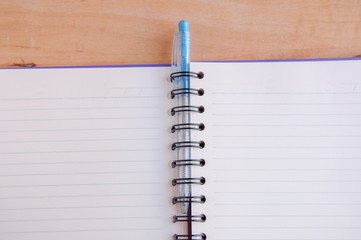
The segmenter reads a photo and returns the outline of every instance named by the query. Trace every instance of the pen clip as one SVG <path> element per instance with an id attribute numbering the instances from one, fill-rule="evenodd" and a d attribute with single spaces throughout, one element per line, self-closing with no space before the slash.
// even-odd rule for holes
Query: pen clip
<path id="1" fill-rule="evenodd" d="M 179 61 L 178 56 L 179 52 L 178 52 L 180 48 L 179 43 L 180 45 L 179 37 L 179 33 L 176 33 L 174 37 L 173 43 L 172 54 L 172 59 L 171 64 L 172 68 L 172 72 L 177 72 L 179 71 L 178 66 Z"/>

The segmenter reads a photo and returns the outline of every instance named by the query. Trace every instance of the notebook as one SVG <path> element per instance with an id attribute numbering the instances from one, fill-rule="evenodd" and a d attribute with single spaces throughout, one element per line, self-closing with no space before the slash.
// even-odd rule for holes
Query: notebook
<path id="1" fill-rule="evenodd" d="M 177 171 L 171 166 L 176 157 L 171 145 L 177 141 L 170 128 L 177 123 L 170 111 L 177 105 L 171 98 L 172 85 L 169 80 L 170 68 L 167 64 L 140 66 L 77 67 L 59 68 L 0 69 L 0 239 L 13 240 L 114 239 L 187 239 L 185 229 L 188 222 L 173 218 L 179 213 L 179 206 L 172 202 L 178 191 L 171 181 L 177 177 Z M 192 223 L 193 239 L 236 240 L 339 240 L 355 240 L 361 238 L 361 59 L 325 59 L 318 60 L 220 62 L 194 62 L 191 66 L 192 71 L 204 73 L 204 79 L 192 79 L 191 88 L 205 90 L 202 96 L 192 95 L 191 105 L 204 107 L 204 112 L 192 114 L 192 122 L 205 125 L 204 130 L 192 130 L 192 140 L 205 142 L 204 148 L 192 150 L 192 158 L 205 160 L 204 164 L 192 166 L 192 177 L 205 179 L 203 183 L 192 186 L 192 194 L 204 197 L 201 203 L 192 203 L 192 211 L 195 216 Z"/>

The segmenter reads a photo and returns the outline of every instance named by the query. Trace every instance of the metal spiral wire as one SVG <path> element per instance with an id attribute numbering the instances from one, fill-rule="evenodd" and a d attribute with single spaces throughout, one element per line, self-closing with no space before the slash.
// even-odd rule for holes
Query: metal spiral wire
<path id="1" fill-rule="evenodd" d="M 181 124 L 176 124 L 171 127 L 171 132 L 173 133 L 186 130 L 201 131 L 205 129 L 204 123 L 179 123 Z M 172 162 L 172 167 L 174 168 L 184 166 L 203 167 L 206 162 L 203 158 L 199 159 L 178 159 Z M 173 215 L 173 222 L 188 222 L 189 225 L 192 222 L 202 222 L 206 221 L 206 215 L 202 214 L 198 215 L 191 215 L 191 209 L 189 215 Z M 201 88 L 199 89 L 191 88 L 179 88 L 171 91 L 170 96 L 173 100 L 178 95 L 190 95 L 203 96 L 205 91 Z M 201 149 L 205 147 L 205 141 L 179 141 L 172 144 L 171 149 L 174 151 L 181 148 L 197 148 Z M 204 112 L 205 110 L 204 106 L 183 105 L 174 107 L 171 110 L 171 115 L 173 116 L 178 113 L 185 112 L 199 113 L 200 114 Z M 201 195 L 202 196 L 183 196 L 173 197 L 172 200 L 173 204 L 183 203 L 187 202 L 191 204 L 196 203 L 203 203 L 207 200 L 205 196 Z M 177 178 L 172 180 L 172 185 L 175 186 L 181 184 L 196 184 L 201 185 L 205 184 L 206 180 L 203 176 L 198 178 Z M 186 77 L 202 79 L 205 75 L 201 72 L 175 72 L 170 75 L 171 82 L 178 78 Z M 173 237 L 174 240 L 204 240 L 208 238 L 205 233 L 197 234 L 191 234 L 191 230 L 187 235 L 181 235 L 175 234 Z"/>

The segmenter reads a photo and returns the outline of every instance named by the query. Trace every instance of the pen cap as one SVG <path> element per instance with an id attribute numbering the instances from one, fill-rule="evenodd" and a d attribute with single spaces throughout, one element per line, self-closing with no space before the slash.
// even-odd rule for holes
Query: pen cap
<path id="1" fill-rule="evenodd" d="M 178 23 L 179 32 L 184 31 L 188 32 L 188 29 L 189 25 L 187 21 L 183 20 Z"/>
<path id="2" fill-rule="evenodd" d="M 175 34 L 173 43 L 172 58 L 172 72 L 190 71 L 190 35 L 188 29 L 188 22 L 186 21 L 182 21 L 178 23 L 179 28 L 179 32 Z M 181 86 L 179 87 L 185 88 L 189 87 L 189 83 L 188 79 L 180 79 L 181 81 Z M 175 84 L 177 84 L 178 80 L 177 81 L 176 79 Z"/>

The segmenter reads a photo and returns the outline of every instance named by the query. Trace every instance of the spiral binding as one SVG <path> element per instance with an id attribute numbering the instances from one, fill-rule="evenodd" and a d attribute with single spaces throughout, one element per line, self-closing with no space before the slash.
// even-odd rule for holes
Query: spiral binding
<path id="1" fill-rule="evenodd" d="M 171 97 L 173 100 L 175 96 L 178 95 L 188 93 L 186 94 L 191 94 L 201 96 L 204 94 L 204 90 L 202 88 L 198 89 L 190 88 L 179 88 L 181 89 L 176 89 L 171 91 Z"/>
<path id="2" fill-rule="evenodd" d="M 180 124 L 176 124 L 172 126 L 171 131 L 173 133 L 175 133 L 177 131 L 189 129 L 203 131 L 205 129 L 205 125 L 202 123 L 196 124 L 198 123 L 184 123 Z"/>
<path id="3" fill-rule="evenodd" d="M 171 115 L 173 116 L 178 112 L 186 112 L 186 111 L 190 112 L 203 113 L 205 109 L 203 106 L 197 106 L 188 105 L 184 106 L 180 106 L 174 107 L 171 109 Z M 186 94 L 185 92 L 184 94 Z"/>
<path id="4" fill-rule="evenodd" d="M 203 159 L 186 159 L 182 160 L 176 160 L 172 162 L 172 167 L 174 168 L 180 166 L 192 165 L 197 166 L 203 167 L 205 164 L 205 160 Z"/>
<path id="5" fill-rule="evenodd" d="M 197 184 L 201 185 L 205 184 L 206 181 L 204 177 L 199 177 L 201 178 L 177 178 L 172 180 L 172 185 L 175 186 L 181 184 Z"/>
<path id="6" fill-rule="evenodd" d="M 207 239 L 206 234 L 202 233 L 200 234 L 192 235 L 192 239 L 189 239 L 188 236 L 189 235 L 179 235 L 175 234 L 173 238 L 174 240 L 203 240 Z"/>
<path id="7" fill-rule="evenodd" d="M 203 214 L 199 215 L 191 215 L 191 221 L 194 222 L 205 222 L 206 220 L 206 216 Z M 188 221 L 189 217 L 190 216 L 184 215 L 175 215 L 173 218 L 173 222 L 184 222 Z"/>
<path id="8" fill-rule="evenodd" d="M 199 148 L 201 149 L 205 147 L 205 142 L 203 141 L 182 141 L 180 142 L 174 142 L 171 147 L 172 150 L 176 150 L 178 148 L 187 148 L 185 147 Z"/>
<path id="9" fill-rule="evenodd" d="M 187 197 L 189 196 L 181 197 L 173 197 L 172 201 L 173 203 L 174 204 L 182 202 L 186 202 L 199 203 L 204 203 L 206 200 L 205 196 L 201 195 L 202 196 L 193 196 Z"/>
<path id="10" fill-rule="evenodd" d="M 202 72 L 197 72 L 199 73 L 186 71 L 181 71 L 179 72 L 175 72 L 171 74 L 170 73 L 170 78 L 171 82 L 177 78 L 182 77 L 186 77 L 202 79 L 204 77 L 204 73 Z"/>
<path id="11" fill-rule="evenodd" d="M 188 222 L 188 226 L 192 222 L 202 222 L 206 221 L 206 215 L 202 214 L 198 215 L 191 215 L 191 209 L 189 215 L 173 215 L 173 222 Z M 179 131 L 188 130 L 203 131 L 205 127 L 204 123 L 183 123 L 179 124 L 176 124 L 171 127 L 171 132 L 174 133 Z M 173 143 L 171 147 L 173 151 L 180 148 L 197 148 L 201 149 L 205 147 L 205 141 L 179 141 Z M 178 95 L 184 95 L 184 94 L 200 96 L 204 95 L 204 89 L 186 88 L 179 88 L 171 91 L 170 96 L 173 100 Z M 181 166 L 190 166 L 203 167 L 206 161 L 203 159 L 179 159 L 172 162 L 172 166 L 173 168 Z M 173 116 L 177 113 L 184 112 L 203 113 L 206 109 L 202 106 L 184 105 L 186 106 L 176 106 L 171 109 L 171 115 Z M 173 197 L 172 200 L 173 204 L 188 202 L 189 203 L 204 203 L 206 200 L 205 196 L 201 195 L 202 196 L 183 196 Z M 201 185 L 205 184 L 206 180 L 203 176 L 198 178 L 177 178 L 172 180 L 172 184 L 173 186 L 181 184 L 196 184 Z M 183 77 L 195 78 L 202 79 L 205 75 L 201 72 L 197 73 L 193 72 L 183 72 L 175 72 L 170 75 L 171 82 L 178 78 Z M 173 238 L 175 240 L 205 240 L 207 238 L 205 233 L 191 235 L 191 229 L 188 235 L 181 235 L 175 234 Z"/>

